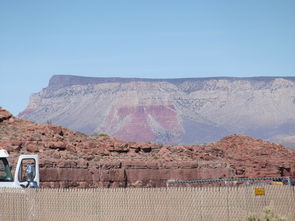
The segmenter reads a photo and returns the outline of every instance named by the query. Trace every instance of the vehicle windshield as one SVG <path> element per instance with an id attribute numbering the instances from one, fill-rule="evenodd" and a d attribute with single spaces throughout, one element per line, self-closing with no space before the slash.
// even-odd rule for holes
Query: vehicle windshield
<path id="1" fill-rule="evenodd" d="M 9 166 L 8 162 L 6 158 L 0 158 L 0 182 L 7 181 L 13 181 L 13 180 Z"/>

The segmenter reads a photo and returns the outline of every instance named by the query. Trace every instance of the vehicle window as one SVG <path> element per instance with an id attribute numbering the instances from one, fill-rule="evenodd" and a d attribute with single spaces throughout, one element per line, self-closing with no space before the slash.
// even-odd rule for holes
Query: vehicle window
<path id="1" fill-rule="evenodd" d="M 6 176 L 6 173 L 4 164 L 2 160 L 0 160 L 0 177 Z"/>
<path id="2" fill-rule="evenodd" d="M 0 158 L 0 181 L 12 181 L 12 177 L 11 173 L 7 160 L 4 158 Z"/>
<path id="3" fill-rule="evenodd" d="M 21 163 L 20 172 L 19 170 L 18 178 L 20 182 L 23 182 L 28 180 L 27 167 L 30 166 L 33 170 L 33 176 L 35 177 L 36 172 L 35 171 L 35 165 L 36 163 L 34 159 L 23 159 Z"/>

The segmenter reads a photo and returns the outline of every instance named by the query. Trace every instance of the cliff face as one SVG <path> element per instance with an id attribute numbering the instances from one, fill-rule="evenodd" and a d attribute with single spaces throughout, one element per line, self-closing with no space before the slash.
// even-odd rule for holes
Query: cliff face
<path id="1" fill-rule="evenodd" d="M 138 79 L 116 78 L 93 78 L 69 76 L 54 76 L 50 81 L 49 86 L 38 93 L 32 95 L 27 109 L 18 116 L 40 123 L 49 122 L 89 134 L 100 133 L 106 133 L 123 140 L 175 144 L 197 144 L 211 142 L 230 134 L 243 134 L 295 147 L 294 137 L 295 133 L 295 77 L 279 78 L 275 77 L 255 78 L 213 78 L 191 79 Z"/>
<path id="2" fill-rule="evenodd" d="M 290 176 L 295 179 L 295 151 L 282 146 L 240 135 L 234 135 L 226 137 L 217 142 L 206 145 L 173 146 L 148 143 L 125 142 L 108 136 L 89 136 L 58 126 L 48 124 L 44 125 L 34 123 L 21 119 L 13 118 L 9 112 L 0 109 L 0 147 L 9 151 L 11 155 L 9 159 L 11 165 L 15 165 L 17 158 L 20 154 L 31 153 L 38 154 L 40 159 L 41 185 L 45 187 L 165 187 L 167 180 L 185 180 L 233 177 L 251 177 Z"/>

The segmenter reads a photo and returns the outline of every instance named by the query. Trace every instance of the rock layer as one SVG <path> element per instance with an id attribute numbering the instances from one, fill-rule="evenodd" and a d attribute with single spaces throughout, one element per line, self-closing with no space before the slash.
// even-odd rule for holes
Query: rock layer
<path id="1" fill-rule="evenodd" d="M 167 180 L 183 180 L 236 177 L 290 176 L 295 178 L 295 150 L 289 149 L 283 146 L 241 135 L 227 136 L 219 141 L 206 145 L 163 145 L 151 143 L 125 142 L 103 134 L 94 136 L 90 136 L 58 126 L 49 124 L 45 125 L 38 124 L 22 119 L 12 118 L 10 113 L 0 108 L 0 147 L 9 151 L 11 155 L 10 162 L 14 166 L 19 154 L 31 153 L 38 154 L 40 158 L 41 182 L 42 187 L 165 187 Z"/>

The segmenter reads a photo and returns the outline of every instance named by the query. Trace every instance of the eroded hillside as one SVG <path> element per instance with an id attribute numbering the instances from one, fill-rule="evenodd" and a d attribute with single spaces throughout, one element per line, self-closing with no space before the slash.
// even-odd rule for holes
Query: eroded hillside
<path id="1" fill-rule="evenodd" d="M 290 176 L 295 177 L 295 151 L 283 146 L 245 136 L 237 135 L 228 136 L 217 142 L 206 145 L 180 145 L 176 146 L 134 142 L 125 142 L 103 134 L 90 136 L 57 126 L 49 124 L 43 125 L 30 122 L 26 120 L 15 118 L 7 111 L 0 109 L 0 147 L 9 151 L 12 156 L 9 162 L 14 163 L 18 155 L 24 153 L 36 153 L 40 156 L 41 178 L 41 186 L 46 187 L 164 187 L 167 180 L 185 180 L 215 178 L 232 177 Z"/>

